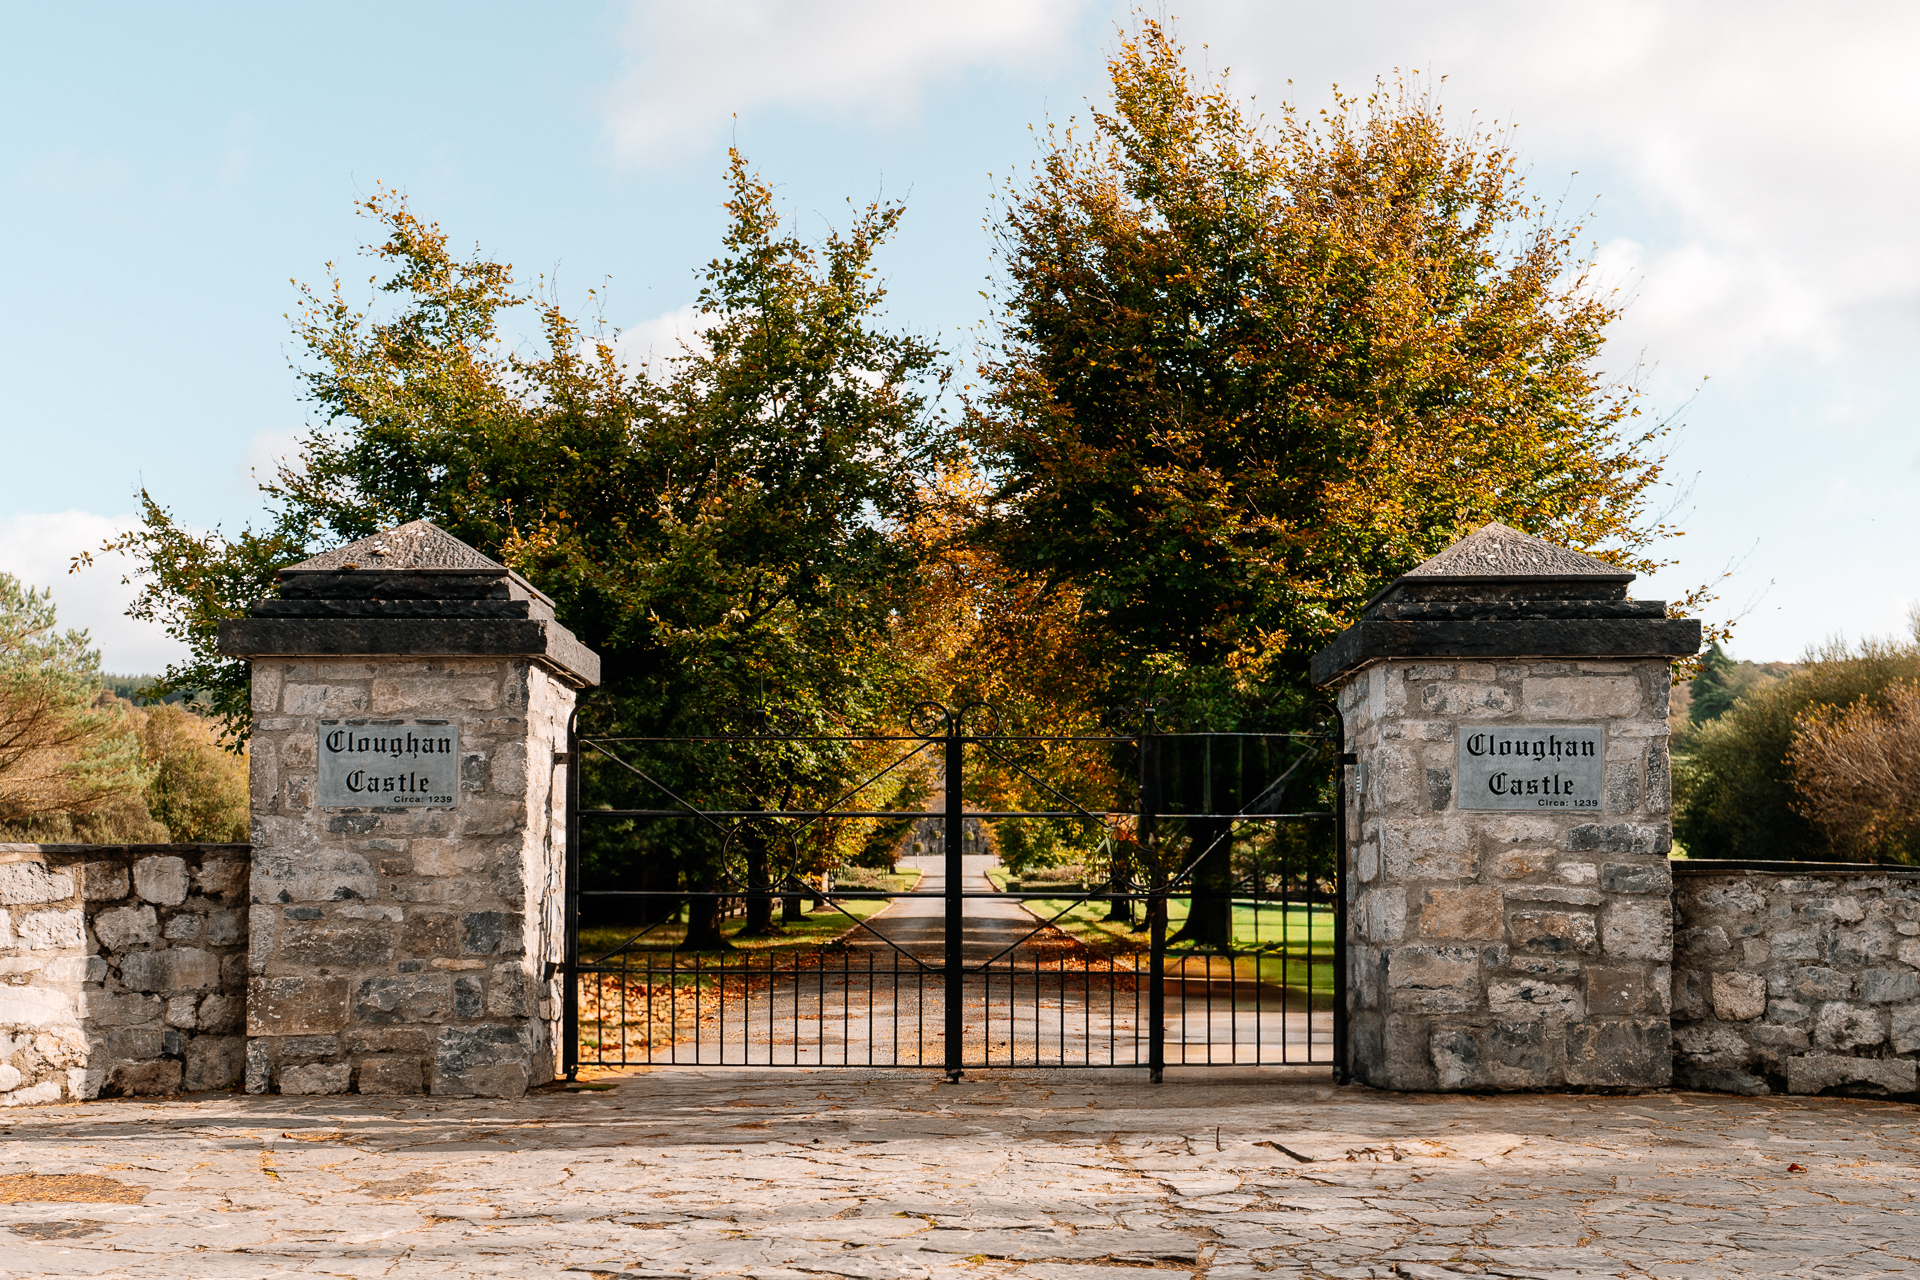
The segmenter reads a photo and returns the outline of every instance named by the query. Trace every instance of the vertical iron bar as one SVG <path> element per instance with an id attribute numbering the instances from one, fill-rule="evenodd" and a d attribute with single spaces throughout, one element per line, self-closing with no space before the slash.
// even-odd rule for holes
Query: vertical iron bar
<path id="1" fill-rule="evenodd" d="M 578 705 L 568 719 L 565 797 L 566 807 L 563 906 L 564 915 L 562 1019 L 563 1052 L 562 1063 L 565 1079 L 571 1082 L 577 1078 L 579 1067 L 579 907 L 581 851 L 580 847 Z"/>
<path id="2" fill-rule="evenodd" d="M 962 897 L 964 832 L 963 787 L 963 741 L 957 715 L 950 718 L 945 743 L 945 872 L 944 969 L 946 1047 L 943 1061 L 948 1080 L 957 1082 L 962 1076 L 963 1007 L 962 938 L 965 905 Z"/>
<path id="3" fill-rule="evenodd" d="M 1336 852 L 1333 891 L 1335 901 L 1334 940 L 1333 1076 L 1336 1083 L 1345 1084 L 1351 1080 L 1348 1050 L 1347 897 L 1346 877 L 1349 839 L 1346 793 L 1346 768 L 1358 758 L 1347 751 L 1343 717 L 1336 707 L 1333 712 L 1335 732 L 1335 796 Z M 1309 988 L 1312 981 L 1311 932 L 1309 928 Z M 1308 1020 L 1311 1026 L 1310 998 Z"/>
<path id="4" fill-rule="evenodd" d="M 1140 788 L 1139 845 L 1148 865 L 1152 890 L 1149 902 L 1150 945 L 1149 1016 L 1149 1057 L 1150 1079 L 1157 1083 L 1163 1079 L 1165 1060 L 1163 1040 L 1165 1029 L 1165 955 L 1167 912 L 1167 886 L 1155 845 L 1155 820 L 1160 802 L 1155 713 L 1151 704 L 1144 710 L 1140 738 Z"/>

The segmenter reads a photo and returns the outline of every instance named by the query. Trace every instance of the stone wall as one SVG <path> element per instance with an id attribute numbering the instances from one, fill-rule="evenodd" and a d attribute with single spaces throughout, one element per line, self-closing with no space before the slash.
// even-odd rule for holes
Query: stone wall
<path id="1" fill-rule="evenodd" d="M 227 1088 L 239 1084 L 244 1069 L 243 1010 L 245 984 L 247 845 L 58 846 L 0 844 L 0 1105 Z"/>
<path id="2" fill-rule="evenodd" d="M 1356 1078 L 1379 1087 L 1416 1090 L 1575 1089 L 1624 1090 L 1664 1087 L 1670 1079 L 1670 913 L 1667 710 L 1671 667 L 1666 659 L 1379 662 L 1345 676 L 1338 692 L 1348 749 L 1359 757 L 1349 790 L 1349 1061 Z M 1604 807 L 1599 811 L 1460 811 L 1455 804 L 1456 735 L 1466 728 L 1506 723 L 1604 725 Z"/>
<path id="3" fill-rule="evenodd" d="M 1836 1092 L 1908 1094 L 1920 1091 L 1920 870 L 1781 864 L 1750 865 L 1674 862 L 1676 934 L 1673 1014 L 1676 1085 L 1751 1094 Z"/>
<path id="4" fill-rule="evenodd" d="M 247 1086 L 251 1092 L 516 1095 L 553 1077 L 559 1042 L 560 985 L 552 966 L 562 958 L 566 725 L 575 693 L 546 669 L 523 658 L 256 659 L 253 668 L 253 850 Z M 460 726 L 460 794 L 455 808 L 316 808 L 316 740 L 322 723 L 373 724 L 417 717 L 449 718 Z"/>

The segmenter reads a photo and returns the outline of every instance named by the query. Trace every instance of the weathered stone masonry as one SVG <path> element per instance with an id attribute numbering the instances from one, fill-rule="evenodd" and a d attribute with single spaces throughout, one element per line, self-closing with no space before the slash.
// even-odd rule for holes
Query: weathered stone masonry
<path id="1" fill-rule="evenodd" d="M 0 1105 L 69 1101 L 108 1096 L 204 1091 L 237 1085 L 243 1071 L 248 849 L 243 845 L 174 844 L 135 846 L 0 845 Z"/>
<path id="2" fill-rule="evenodd" d="M 253 1092 L 516 1095 L 554 1076 L 560 1019 L 567 724 L 578 687 L 597 681 L 598 660 L 553 620 L 552 603 L 512 573 L 423 521 L 326 554 L 281 573 L 281 596 L 222 629 L 223 649 L 252 659 L 254 712 L 247 1086 Z M 320 805 L 317 746 L 326 731 L 342 726 L 374 732 L 403 723 L 455 725 L 459 734 L 457 801 L 447 806 Z"/>
<path id="3" fill-rule="evenodd" d="M 1336 685 L 1348 749 L 1357 758 L 1349 789 L 1348 941 L 1349 1070 L 1363 1082 L 1392 1089 L 1645 1089 L 1669 1083 L 1670 934 L 1667 724 L 1670 657 L 1698 648 L 1698 623 L 1665 619 L 1663 605 L 1625 599 L 1629 574 L 1494 524 L 1402 578 L 1370 604 L 1362 620 L 1314 660 L 1317 682 Z M 1598 809 L 1463 810 L 1456 762 L 1462 734 L 1519 724 L 1601 728 L 1604 746 Z"/>
<path id="4" fill-rule="evenodd" d="M 1675 862 L 1676 954 L 1674 972 L 1675 1083 L 1680 1086 L 1751 1094 L 1843 1092 L 1913 1095 L 1920 1089 L 1920 869 L 1801 864 L 1718 865 Z"/>

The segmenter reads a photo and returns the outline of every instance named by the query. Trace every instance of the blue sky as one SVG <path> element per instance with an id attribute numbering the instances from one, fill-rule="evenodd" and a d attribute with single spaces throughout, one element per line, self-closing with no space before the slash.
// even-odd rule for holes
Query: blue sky
<path id="1" fill-rule="evenodd" d="M 0 298 L 0 568 L 55 589 L 64 619 L 91 627 L 111 669 L 155 670 L 173 652 L 162 637 L 119 616 L 127 594 L 114 566 L 68 577 L 66 559 L 126 521 L 142 484 L 191 524 L 238 526 L 260 510 L 248 468 L 268 466 L 307 420 L 289 364 L 293 280 L 320 282 L 330 261 L 366 290 L 357 247 L 373 235 L 352 204 L 381 183 L 408 193 L 414 208 L 584 311 L 589 287 L 638 350 L 672 332 L 718 242 L 724 147 L 740 144 L 809 233 L 845 222 L 848 199 L 905 198 L 909 217 L 884 259 L 895 319 L 962 352 L 983 321 L 993 191 L 1037 154 L 1030 125 L 1077 116 L 1103 88 L 1104 59 L 1126 7 L 1093 0 L 713 2 L 705 4 L 390 4 L 17 7 L 0 21 L 11 57 L 0 87 Z M 1207 0 L 1171 9 L 1190 47 L 1260 102 L 1314 105 L 1403 67 L 1441 76 L 1449 114 L 1511 123 L 1538 193 L 1584 211 L 1603 276 L 1634 296 L 1607 358 L 1620 371 L 1644 358 L 1651 405 L 1686 410 L 1672 445 L 1681 563 L 1636 593 L 1674 595 L 1733 566 L 1715 615 L 1740 615 L 1736 655 L 1785 659 L 1830 636 L 1901 632 L 1920 584 L 1920 434 L 1913 429 L 1920 292 L 1920 75 L 1920 11 L 1891 4 L 1376 3 L 1335 6 Z"/>

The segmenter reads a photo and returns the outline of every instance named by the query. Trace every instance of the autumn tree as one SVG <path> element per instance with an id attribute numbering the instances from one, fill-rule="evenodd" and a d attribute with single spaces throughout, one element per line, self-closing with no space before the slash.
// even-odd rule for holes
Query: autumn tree
<path id="1" fill-rule="evenodd" d="M 50 591 L 25 587 L 11 574 L 0 573 L 0 824 L 14 826 L 56 816 L 78 819 L 138 798 L 145 782 L 139 749 L 117 705 L 95 705 L 100 687 L 100 658 L 84 630 L 60 629 Z"/>
<path id="2" fill-rule="evenodd" d="M 1662 532 L 1645 505 L 1660 470 L 1629 389 L 1607 384 L 1596 363 L 1615 306 L 1591 282 L 1574 236 L 1525 193 L 1517 158 L 1500 137 L 1450 128 L 1432 99 L 1403 83 L 1313 117 L 1287 107 L 1270 124 L 1247 116 L 1224 82 L 1197 83 L 1166 28 L 1145 20 L 1111 60 L 1112 105 L 1093 114 L 1090 135 L 1055 130 L 1026 184 L 1010 188 L 999 233 L 1003 343 L 984 366 L 968 429 L 996 483 L 982 534 L 1011 568 L 1077 593 L 1081 624 L 1098 639 L 1115 699 L 1139 691 L 1155 671 L 1174 711 L 1209 728 L 1293 728 L 1312 720 L 1307 659 L 1377 588 L 1483 522 L 1495 519 L 1637 569 Z M 1225 852 L 1198 875 L 1212 931 L 1225 927 Z M 1193 847 L 1224 846 L 1224 832 L 1193 823 Z"/>
<path id="3" fill-rule="evenodd" d="M 1797 794 L 1796 811 L 1814 823 L 1843 857 L 1912 863 L 1920 853 L 1920 682 L 1896 679 L 1875 698 L 1844 707 L 1820 706 L 1798 720 L 1788 758 Z"/>

